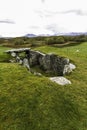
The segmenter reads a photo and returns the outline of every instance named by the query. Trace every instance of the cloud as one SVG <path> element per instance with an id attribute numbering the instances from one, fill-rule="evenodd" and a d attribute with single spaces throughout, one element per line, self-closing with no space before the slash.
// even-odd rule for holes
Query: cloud
<path id="1" fill-rule="evenodd" d="M 51 24 L 53 25 L 48 25 L 47 24 L 46 29 L 52 31 L 53 33 L 57 33 L 58 32 L 57 27 L 57 25 L 55 24 Z"/>
<path id="2" fill-rule="evenodd" d="M 87 16 L 87 11 L 84 11 L 79 9 L 77 10 L 71 10 L 59 11 L 55 11 L 43 10 L 44 11 L 40 10 L 36 10 L 36 13 L 41 17 L 52 17 L 58 15 L 62 15 L 73 14 L 81 16 Z"/>
<path id="3" fill-rule="evenodd" d="M 41 0 L 43 4 L 44 2 L 45 4 L 45 0 Z"/>
<path id="4" fill-rule="evenodd" d="M 62 32 L 67 31 L 65 32 L 72 31 L 85 31 L 87 28 L 87 0 L 35 0 L 13 0 L 0 0 L 0 34 L 4 36 L 16 35 L 20 35 L 25 33 L 42 33 L 53 33 Z M 21 2 L 21 7 L 20 5 Z"/>
<path id="5" fill-rule="evenodd" d="M 46 28 L 46 29 L 50 31 L 54 34 L 57 34 L 61 32 L 61 30 L 65 31 L 67 30 L 63 27 L 59 26 L 56 24 L 49 24 L 51 25 L 47 25 Z"/>
<path id="6" fill-rule="evenodd" d="M 87 15 L 87 11 L 85 11 L 78 9 L 80 10 L 69 10 L 62 12 L 59 13 L 62 14 L 67 14 L 74 13 L 74 14 L 82 16 Z"/>
<path id="7" fill-rule="evenodd" d="M 43 18 L 44 14 L 45 13 L 41 10 L 34 10 L 34 14 L 35 13 L 41 18 Z"/>
<path id="8" fill-rule="evenodd" d="M 0 23 L 9 24 L 15 24 L 15 22 L 9 19 L 2 19 L 4 20 L 0 20 Z"/>
<path id="9" fill-rule="evenodd" d="M 37 29 L 41 27 L 37 26 L 30 26 L 29 28 L 33 29 Z"/>
<path id="10" fill-rule="evenodd" d="M 55 15 L 57 13 L 46 10 L 42 9 L 44 10 L 35 10 L 35 14 L 36 12 L 38 14 L 40 18 L 47 17 L 51 17 Z"/>

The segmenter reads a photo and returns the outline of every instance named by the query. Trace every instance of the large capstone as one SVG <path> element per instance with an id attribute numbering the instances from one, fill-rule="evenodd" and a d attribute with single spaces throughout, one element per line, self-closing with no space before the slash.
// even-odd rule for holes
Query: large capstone
<path id="1" fill-rule="evenodd" d="M 12 52 L 17 53 L 25 52 L 30 50 L 30 48 L 20 48 L 18 49 L 13 49 L 5 51 L 7 53 L 14 53 Z"/>

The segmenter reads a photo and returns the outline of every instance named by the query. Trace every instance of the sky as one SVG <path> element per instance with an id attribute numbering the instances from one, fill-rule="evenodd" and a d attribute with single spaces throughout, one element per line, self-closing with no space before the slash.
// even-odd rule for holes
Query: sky
<path id="1" fill-rule="evenodd" d="M 0 36 L 9 37 L 22 36 L 28 34 L 37 34 L 35 35 L 44 34 L 51 34 L 51 35 L 60 33 L 77 32 L 87 32 L 87 0 L 0 0 Z"/>

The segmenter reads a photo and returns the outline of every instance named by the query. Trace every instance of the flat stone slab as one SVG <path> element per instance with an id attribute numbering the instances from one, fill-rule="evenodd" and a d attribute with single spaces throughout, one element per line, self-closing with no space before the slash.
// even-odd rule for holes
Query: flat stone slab
<path id="1" fill-rule="evenodd" d="M 64 77 L 60 76 L 58 77 L 51 77 L 50 79 L 51 81 L 56 83 L 60 85 L 64 85 L 71 84 L 71 81 L 70 81 Z"/>
<path id="2" fill-rule="evenodd" d="M 16 52 L 14 53 L 18 52 L 22 52 L 29 51 L 31 49 L 29 48 L 21 48 L 17 49 L 13 49 L 5 51 L 7 53 L 9 53 Z"/>

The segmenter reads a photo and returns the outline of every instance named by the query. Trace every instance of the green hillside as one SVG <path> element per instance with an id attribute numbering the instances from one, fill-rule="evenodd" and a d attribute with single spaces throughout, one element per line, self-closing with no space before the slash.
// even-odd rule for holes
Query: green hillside
<path id="1" fill-rule="evenodd" d="M 50 81 L 48 77 L 42 76 L 35 76 L 26 70 L 26 68 L 15 63 L 6 63 L 5 59 L 9 59 L 9 57 L 4 53 L 3 52 L 9 48 L 0 47 L 0 101 L 0 130 L 87 130 L 87 50 L 87 42 L 79 44 L 73 46 L 59 47 L 47 46 L 43 46 L 35 48 L 33 49 L 46 53 L 54 53 L 61 56 L 67 57 L 75 64 L 77 68 L 71 74 L 66 76 L 72 83 L 73 84 L 69 85 L 61 86 L 57 84 Z"/>

